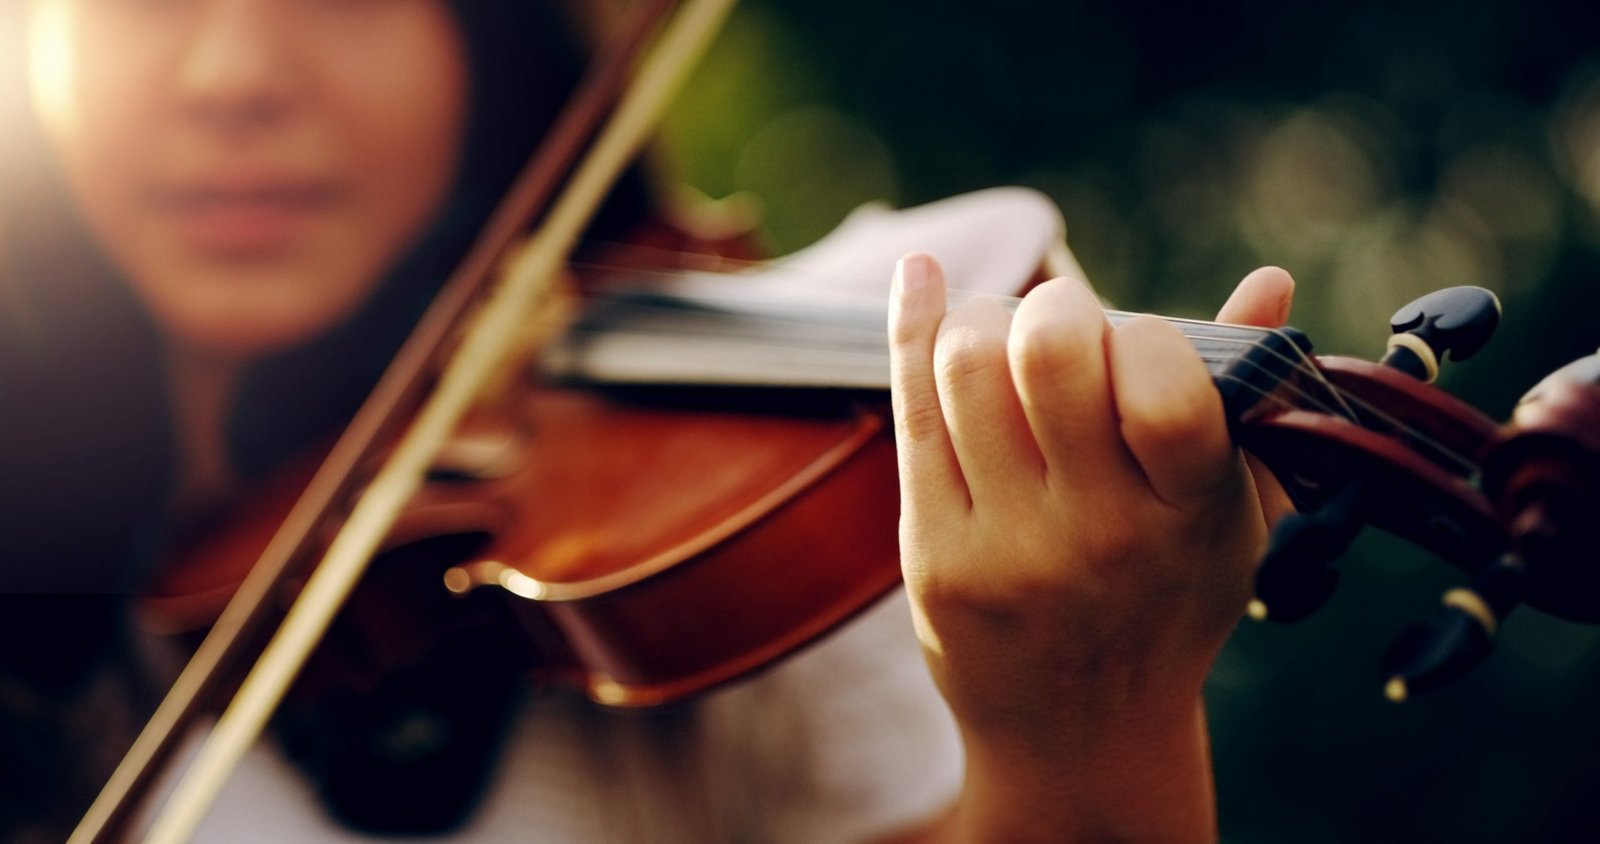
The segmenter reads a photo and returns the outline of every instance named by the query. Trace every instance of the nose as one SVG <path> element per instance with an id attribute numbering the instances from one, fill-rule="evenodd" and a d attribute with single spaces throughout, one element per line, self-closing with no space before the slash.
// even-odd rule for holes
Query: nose
<path id="1" fill-rule="evenodd" d="M 247 135 L 280 122 L 291 109 L 290 29 L 272 11 L 282 0 L 199 0 L 177 73 L 177 90 L 180 106 L 187 116 L 212 130 L 231 135 Z"/>

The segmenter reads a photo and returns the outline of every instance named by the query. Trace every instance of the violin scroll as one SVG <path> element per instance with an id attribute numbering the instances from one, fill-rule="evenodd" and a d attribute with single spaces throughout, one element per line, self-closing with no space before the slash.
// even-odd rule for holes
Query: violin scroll
<path id="1" fill-rule="evenodd" d="M 1251 617 L 1291 623 L 1326 604 L 1338 579 L 1333 566 L 1365 525 L 1375 525 L 1419 545 L 1468 572 L 1470 582 L 1447 592 L 1435 616 L 1402 632 L 1384 656 L 1385 693 L 1394 701 L 1440 685 L 1476 666 L 1492 652 L 1495 634 L 1519 603 L 1573 621 L 1600 623 L 1600 566 L 1593 550 L 1600 544 L 1600 353 L 1570 364 L 1544 380 L 1522 400 L 1510 425 L 1499 426 L 1468 406 L 1428 386 L 1445 355 L 1458 361 L 1480 350 L 1499 321 L 1499 302 L 1480 288 L 1452 288 L 1427 295 L 1399 310 L 1391 322 L 1395 334 L 1381 365 L 1334 357 L 1318 361 L 1321 392 L 1302 385 L 1297 400 L 1276 396 L 1281 407 L 1241 425 L 1239 442 L 1271 466 L 1300 511 L 1284 518 L 1275 529 L 1257 576 Z"/>
<path id="2" fill-rule="evenodd" d="M 1455 361 L 1480 351 L 1499 321 L 1499 302 L 1491 292 L 1473 286 L 1439 290 L 1402 307 L 1390 322 L 1395 334 L 1380 365 L 1344 358 L 1322 358 L 1319 384 L 1301 388 L 1298 408 L 1269 418 L 1247 432 L 1241 443 L 1272 465 L 1301 512 L 1285 516 L 1275 528 L 1256 577 L 1256 596 L 1248 608 L 1252 619 L 1292 622 L 1305 618 L 1330 600 L 1338 578 L 1334 566 L 1367 523 L 1377 525 L 1452 559 L 1478 546 L 1491 529 L 1489 510 L 1461 492 L 1477 469 L 1471 457 L 1494 437 L 1495 424 L 1462 403 L 1421 385 L 1436 377 L 1440 360 L 1448 353 Z"/>
<path id="3" fill-rule="evenodd" d="M 1483 489 L 1506 528 L 1511 546 L 1529 564 L 1529 602 L 1555 615 L 1577 621 L 1600 623 L 1600 572 L 1595 549 L 1600 547 L 1600 525 L 1595 517 L 1600 511 L 1600 353 L 1573 362 L 1553 373 L 1523 396 L 1504 435 L 1484 460 Z"/>
<path id="4" fill-rule="evenodd" d="M 1387 695 L 1398 702 L 1414 691 L 1435 687 L 1480 663 L 1492 651 L 1494 635 L 1514 607 L 1523 602 L 1564 619 L 1600 623 L 1600 578 L 1593 551 L 1600 536 L 1592 515 L 1600 511 L 1600 355 L 1591 355 L 1555 372 L 1523 397 L 1511 423 L 1485 457 L 1481 487 L 1506 531 L 1507 551 L 1477 572 L 1470 585 L 1448 591 L 1435 617 L 1402 633 L 1386 656 Z"/>

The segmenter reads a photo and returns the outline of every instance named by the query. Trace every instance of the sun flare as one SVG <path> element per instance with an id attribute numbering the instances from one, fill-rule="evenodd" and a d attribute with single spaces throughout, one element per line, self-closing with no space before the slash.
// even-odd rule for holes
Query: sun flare
<path id="1" fill-rule="evenodd" d="M 71 37 L 73 5 L 65 0 L 39 0 L 34 4 L 28 24 L 27 44 L 30 94 L 39 117 L 46 126 L 59 130 L 71 120 L 74 59 L 73 41 Z"/>

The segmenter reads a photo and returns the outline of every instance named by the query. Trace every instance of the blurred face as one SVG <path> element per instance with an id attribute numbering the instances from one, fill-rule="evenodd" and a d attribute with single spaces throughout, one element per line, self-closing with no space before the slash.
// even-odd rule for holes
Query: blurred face
<path id="1" fill-rule="evenodd" d="M 190 345 L 249 357 L 302 342 L 352 314 L 404 249 L 428 226 L 451 185 L 463 130 L 468 82 L 462 39 L 443 0 L 34 0 L 29 44 L 34 100 L 88 226 L 169 335 Z"/>

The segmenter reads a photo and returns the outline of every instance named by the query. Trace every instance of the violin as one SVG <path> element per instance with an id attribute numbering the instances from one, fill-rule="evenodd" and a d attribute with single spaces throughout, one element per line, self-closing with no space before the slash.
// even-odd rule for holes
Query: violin
<path id="1" fill-rule="evenodd" d="M 950 274 L 976 296 L 1024 289 L 1044 277 L 1064 224 L 1049 199 L 1026 190 L 995 189 L 904 211 L 865 208 L 808 251 L 740 273 L 616 269 L 589 282 L 577 316 L 519 379 L 513 397 L 460 430 L 385 541 L 385 552 L 302 676 L 290 707 L 319 710 L 338 689 L 372 689 L 437 650 L 489 683 L 512 676 L 577 690 L 603 706 L 629 708 L 671 704 L 756 671 L 844 623 L 899 582 L 895 530 L 899 505 L 886 403 L 888 351 L 881 327 L 887 280 L 896 256 L 920 244 L 939 243 Z M 1573 363 L 1533 390 L 1506 427 L 1428 384 L 1444 357 L 1459 361 L 1482 348 L 1498 320 L 1498 304 L 1486 290 L 1455 288 L 1425 297 L 1396 313 L 1392 349 L 1382 362 L 1314 355 L 1301 333 L 1173 319 L 1209 365 L 1238 443 L 1273 470 L 1300 511 L 1279 523 L 1259 573 L 1252 615 L 1277 622 L 1298 621 L 1328 601 L 1336 578 L 1332 563 L 1368 523 L 1423 546 L 1468 573 L 1468 584 L 1448 592 L 1437 617 L 1402 634 L 1384 660 L 1388 694 L 1397 700 L 1439 686 L 1486 658 L 1506 616 L 1520 603 L 1562 618 L 1593 624 L 1597 609 L 1588 557 L 1600 484 L 1600 355 Z M 268 507 L 197 545 L 145 608 L 173 625 L 205 620 L 248 536 L 262 542 L 278 514 Z M 463 653 L 501 662 L 495 671 Z"/>
<path id="2" fill-rule="evenodd" d="M 604 705 L 645 707 L 683 698 L 754 670 L 844 621 L 895 583 L 893 456 L 883 415 L 882 380 L 808 371 L 752 382 L 739 373 L 697 371 L 681 362 L 646 373 L 608 370 L 607 355 L 639 335 L 719 322 L 739 333 L 764 333 L 798 306 L 825 312 L 835 302 L 806 300 L 749 278 L 714 282 L 702 276 L 640 290 L 615 283 L 543 357 L 547 372 L 562 382 L 508 402 L 507 435 L 467 436 L 424 460 L 433 482 L 401 496 L 418 517 L 375 541 L 392 551 L 440 541 L 449 545 L 432 588 L 475 598 L 488 586 L 526 602 L 499 601 L 542 679 L 576 686 Z M 1562 616 L 1593 620 L 1583 558 L 1585 519 L 1595 505 L 1594 380 L 1582 364 L 1536 394 L 1506 429 L 1417 379 L 1448 353 L 1459 359 L 1484 340 L 1485 305 L 1419 302 L 1387 364 L 1314 357 L 1298 332 L 1182 322 L 1221 388 L 1238 443 L 1272 467 L 1302 512 L 1281 526 L 1260 572 L 1256 615 L 1286 621 L 1314 610 L 1332 589 L 1329 565 L 1363 524 L 1372 523 L 1420 544 L 1471 572 L 1472 584 L 1448 602 L 1446 618 L 1408 637 L 1392 659 L 1398 697 L 1441 682 L 1482 657 L 1499 621 L 1520 601 Z M 571 493 L 586 489 L 612 504 L 648 499 L 669 517 L 645 526 Z M 654 463 L 692 480 L 693 498 L 678 481 L 649 498 L 625 484 Z M 312 587 L 293 573 L 267 590 L 268 604 Z M 863 327 L 866 308 L 829 314 L 847 329 Z M 722 345 L 719 355 L 748 365 L 747 347 Z M 614 466 L 592 461 L 589 450 L 615 458 Z M 859 272 L 889 277 L 865 260 Z M 686 385 L 707 388 L 699 397 L 678 391 Z M 656 364 L 661 357 L 613 356 Z M 580 432 L 564 443 L 554 431 Z M 343 510 L 344 500 L 313 509 Z M 832 341 L 825 352 L 850 351 Z M 1012 282 L 1037 278 L 1033 268 Z"/>

